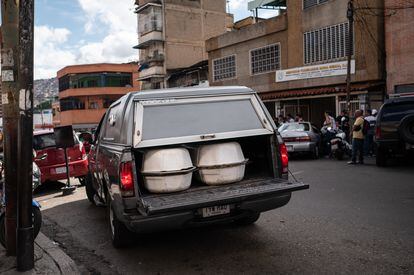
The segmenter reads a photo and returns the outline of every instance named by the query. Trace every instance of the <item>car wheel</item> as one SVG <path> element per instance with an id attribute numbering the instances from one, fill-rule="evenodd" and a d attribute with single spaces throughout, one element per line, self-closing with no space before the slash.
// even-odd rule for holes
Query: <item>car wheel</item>
<path id="1" fill-rule="evenodd" d="M 94 198 L 96 194 L 97 194 L 95 189 L 94 189 L 92 180 L 92 176 L 89 172 L 85 178 L 85 189 L 87 197 L 90 202 L 95 205 L 96 204 Z"/>
<path id="2" fill-rule="evenodd" d="M 403 118 L 399 127 L 399 132 L 401 137 L 405 142 L 410 143 L 414 143 L 414 115 L 409 115 Z"/>
<path id="3" fill-rule="evenodd" d="M 387 164 L 387 153 L 384 149 L 380 148 L 378 148 L 376 156 L 376 165 L 380 167 L 385 167 Z"/>
<path id="4" fill-rule="evenodd" d="M 235 224 L 244 226 L 246 225 L 250 225 L 255 223 L 260 217 L 260 213 L 255 212 L 253 213 L 252 213 L 247 216 L 242 218 L 235 221 Z"/>
<path id="5" fill-rule="evenodd" d="M 4 213 L 0 215 L 0 244 L 5 248 L 6 248 L 5 231 L 5 213 Z"/>
<path id="6" fill-rule="evenodd" d="M 319 148 L 319 146 L 315 146 L 312 152 L 312 158 L 315 159 L 319 159 L 320 155 Z"/>
<path id="7" fill-rule="evenodd" d="M 128 230 L 124 224 L 120 221 L 119 221 L 114 212 L 112 204 L 110 199 L 109 198 L 108 213 L 108 218 L 111 237 L 113 246 L 116 248 L 122 248 L 127 246 L 132 241 L 133 237 L 133 236 L 132 232 Z"/>

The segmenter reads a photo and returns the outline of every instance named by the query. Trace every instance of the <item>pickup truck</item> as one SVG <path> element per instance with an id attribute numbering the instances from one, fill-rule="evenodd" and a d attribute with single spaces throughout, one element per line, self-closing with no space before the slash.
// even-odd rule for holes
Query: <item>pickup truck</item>
<path id="1" fill-rule="evenodd" d="M 86 192 L 91 204 L 107 206 L 111 236 L 114 247 L 122 247 L 129 243 L 133 233 L 143 233 L 219 223 L 232 222 L 242 225 L 251 224 L 258 220 L 261 212 L 284 206 L 289 202 L 292 192 L 309 188 L 308 184 L 288 182 L 288 153 L 281 137 L 270 115 L 256 93 L 248 87 L 231 87 L 189 88 L 169 89 L 129 93 L 112 104 L 103 117 L 96 130 L 95 138 L 89 153 L 89 173 L 86 180 Z M 149 151 L 180 148 L 181 152 L 169 156 L 177 159 L 184 148 L 193 149 L 205 145 L 223 144 L 230 145 L 239 144 L 246 161 L 241 164 L 244 169 L 235 168 L 242 173 L 242 179 L 232 183 L 207 185 L 200 182 L 200 177 L 185 177 L 191 181 L 189 188 L 175 192 L 150 192 L 146 186 L 146 177 L 152 176 L 145 173 L 143 165 Z M 197 173 L 197 167 L 185 169 L 181 173 Z M 231 166 L 222 166 L 217 171 L 225 171 Z M 161 177 L 168 172 L 161 171 L 154 177 Z M 229 175 L 220 175 L 225 178 Z"/>

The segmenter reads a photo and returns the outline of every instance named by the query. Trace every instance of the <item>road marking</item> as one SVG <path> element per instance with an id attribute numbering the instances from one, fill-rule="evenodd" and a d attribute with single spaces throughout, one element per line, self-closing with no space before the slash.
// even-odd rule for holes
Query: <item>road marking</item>
<path id="1" fill-rule="evenodd" d="M 296 175 L 304 173 L 304 171 L 296 171 L 298 172 L 293 172 L 292 175 Z"/>

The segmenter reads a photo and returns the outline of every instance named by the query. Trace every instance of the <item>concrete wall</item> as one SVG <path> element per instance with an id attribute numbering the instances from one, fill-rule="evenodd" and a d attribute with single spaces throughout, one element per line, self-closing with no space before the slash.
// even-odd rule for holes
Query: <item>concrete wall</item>
<path id="1" fill-rule="evenodd" d="M 386 14 L 385 20 L 386 40 L 386 47 L 387 61 L 386 65 L 387 75 L 387 93 L 393 93 L 396 85 L 414 84 L 414 29 L 413 25 L 414 17 L 414 9 L 397 9 L 399 10 L 386 9 L 395 6 L 399 6 L 408 5 L 408 1 L 385 0 Z"/>
<path id="2" fill-rule="evenodd" d="M 226 2 L 222 0 L 166 0 L 164 7 L 164 21 L 166 61 L 166 66 L 167 70 L 187 67 L 199 62 L 208 58 L 205 48 L 205 40 L 226 32 L 227 19 L 226 12 Z"/>
<path id="3" fill-rule="evenodd" d="M 261 75 L 249 76 L 248 71 L 250 66 L 249 51 L 259 46 L 263 46 L 277 42 L 281 43 L 281 68 L 286 69 L 304 66 L 303 39 L 304 32 L 328 26 L 346 22 L 346 13 L 348 0 L 332 0 L 320 5 L 304 10 L 302 8 L 302 1 L 296 0 L 287 0 L 287 14 L 218 36 L 207 41 L 207 48 L 209 52 L 210 72 L 210 85 L 246 85 L 260 92 L 266 92 L 341 84 L 345 84 L 346 76 L 329 77 L 292 81 L 279 83 L 275 83 L 275 71 Z M 384 62 L 383 55 L 383 20 L 381 16 L 377 16 L 364 14 L 363 20 L 358 14 L 355 24 L 355 48 L 356 74 L 352 76 L 352 81 L 357 82 L 379 80 L 383 79 Z M 213 82 L 211 68 L 212 60 L 219 57 L 228 55 L 236 52 L 237 72 L 237 78 L 232 80 Z M 371 7 L 381 8 L 382 0 L 355 0 L 355 6 L 360 7 L 367 4 Z"/>

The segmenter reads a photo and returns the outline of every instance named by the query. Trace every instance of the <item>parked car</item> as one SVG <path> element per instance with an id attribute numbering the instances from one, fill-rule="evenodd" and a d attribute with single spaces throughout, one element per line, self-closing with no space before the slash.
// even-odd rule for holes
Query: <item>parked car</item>
<path id="1" fill-rule="evenodd" d="M 130 243 L 131 232 L 149 232 L 226 222 L 235 222 L 241 224 L 251 224 L 259 219 L 260 213 L 283 206 L 289 202 L 292 191 L 307 189 L 308 185 L 301 183 L 292 183 L 288 181 L 288 157 L 285 145 L 275 126 L 271 117 L 255 92 L 245 87 L 217 87 L 213 88 L 192 88 L 150 91 L 128 94 L 111 105 L 102 119 L 96 131 L 96 138 L 89 154 L 89 172 L 86 184 L 86 189 L 89 200 L 95 204 L 107 204 L 112 241 L 115 248 Z"/>
<path id="2" fill-rule="evenodd" d="M 414 150 L 414 96 L 406 97 L 395 98 L 387 100 L 381 108 L 377 116 L 375 140 L 377 146 L 376 163 L 379 166 L 386 166 L 387 162 L 392 156 L 413 154 Z"/>
<path id="3" fill-rule="evenodd" d="M 285 123 L 280 126 L 278 130 L 281 135 L 283 140 L 285 143 L 289 154 L 302 154 L 304 153 L 309 154 L 315 159 L 319 158 L 320 154 L 321 138 L 321 134 L 319 130 L 309 122 L 296 122 L 292 123 Z"/>
<path id="4" fill-rule="evenodd" d="M 66 169 L 64 151 L 62 148 L 56 148 L 55 139 L 53 130 L 39 130 L 41 131 L 34 131 L 33 146 L 37 156 L 46 156 L 42 159 L 36 158 L 35 162 L 41 170 L 41 182 L 62 180 L 66 179 Z M 85 147 L 74 134 L 74 139 L 75 145 L 67 150 L 69 165 L 69 176 L 78 178 L 81 184 L 85 184 L 85 178 L 88 173 L 88 161 Z"/>

